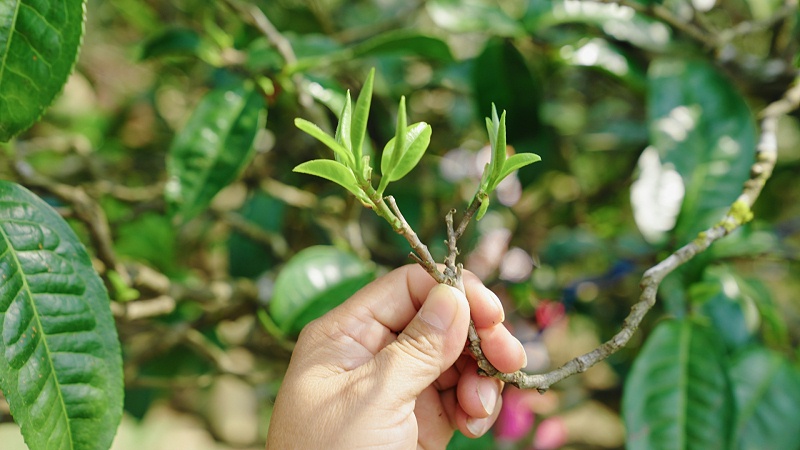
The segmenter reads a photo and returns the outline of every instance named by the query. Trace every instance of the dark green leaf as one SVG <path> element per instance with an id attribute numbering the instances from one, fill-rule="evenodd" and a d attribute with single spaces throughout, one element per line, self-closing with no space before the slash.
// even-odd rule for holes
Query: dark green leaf
<path id="1" fill-rule="evenodd" d="M 494 104 L 507 112 L 506 130 L 508 135 L 507 140 L 513 145 L 516 141 L 527 140 L 538 136 L 541 126 L 540 112 L 542 100 L 542 83 L 536 73 L 529 68 L 527 63 L 522 55 L 512 42 L 499 39 L 491 39 L 486 44 L 482 52 L 473 62 L 472 78 L 475 101 L 480 117 L 490 116 L 489 105 Z"/>
<path id="2" fill-rule="evenodd" d="M 376 69 L 372 68 L 356 101 L 355 109 L 353 114 L 351 131 L 352 151 L 356 169 L 361 170 L 363 162 L 362 158 L 363 152 L 362 148 L 366 134 L 366 130 L 371 102 L 374 78 Z"/>
<path id="3" fill-rule="evenodd" d="M 450 62 L 454 60 L 447 43 L 438 38 L 421 34 L 418 32 L 404 29 L 386 32 L 357 45 L 352 48 L 352 57 L 360 57 L 391 54 L 409 54 L 418 57 L 428 58 L 444 62 Z"/>
<path id="4" fill-rule="evenodd" d="M 744 450 L 776 449 L 800 449 L 800 429 L 796 426 L 800 417 L 800 371 L 781 355 L 760 347 L 755 347 L 738 355 L 731 368 L 730 374 L 737 402 L 736 440 L 738 448 Z"/>
<path id="5" fill-rule="evenodd" d="M 624 387 L 623 400 L 623 416 L 628 431 L 627 448 L 631 450 L 642 449 L 710 450 L 717 449 L 728 449 L 732 427 L 734 404 L 730 384 L 723 365 L 723 349 L 709 329 L 688 320 L 671 320 L 660 323 L 648 338 L 634 363 Z"/>
<path id="6" fill-rule="evenodd" d="M 196 107 L 187 123 L 174 139 L 167 158 L 168 183 L 165 189 L 165 196 L 173 215 L 185 221 L 203 211 L 219 191 L 232 182 L 249 163 L 254 153 L 253 144 L 258 131 L 264 126 L 266 115 L 264 100 L 257 90 L 250 86 L 241 85 L 230 89 L 216 89 L 208 93 Z"/>
<path id="7" fill-rule="evenodd" d="M 384 177 L 391 181 L 396 181 L 402 178 L 412 170 L 417 164 L 423 155 L 429 145 L 432 132 L 431 126 L 424 122 L 420 122 L 407 127 L 403 137 L 404 143 L 404 148 L 398 149 L 395 143 L 396 137 L 389 141 L 384 149 L 384 156 L 381 169 Z M 384 164 L 388 157 L 395 159 L 396 162 Z"/>
<path id="8" fill-rule="evenodd" d="M 83 0 L 64 0 L 57 3 L 31 0 L 4 0 L 0 5 L 0 141 L 5 141 L 31 126 L 51 103 L 64 86 L 76 60 L 84 28 L 85 5 Z"/>
<path id="9" fill-rule="evenodd" d="M 155 36 L 147 40 L 144 44 L 141 52 L 140 59 L 145 60 L 166 56 L 179 55 L 195 55 L 200 47 L 201 41 L 199 34 L 195 30 L 184 28 L 170 28 Z"/>
<path id="10" fill-rule="evenodd" d="M 359 187 L 352 170 L 337 161 L 321 159 L 304 162 L 293 169 L 295 172 L 304 173 L 321 177 L 334 182 L 345 188 L 362 201 L 368 201 L 364 193 Z"/>
<path id="11" fill-rule="evenodd" d="M 315 246 L 303 250 L 294 256 L 280 272 L 274 286 L 273 297 L 269 306 L 271 316 L 277 325 L 285 332 L 296 335 L 309 322 L 322 315 L 351 296 L 359 289 L 374 279 L 374 272 L 360 258 L 330 246 Z"/>
<path id="12" fill-rule="evenodd" d="M 88 254 L 66 222 L 46 203 L 22 187 L 0 180 L 0 326 L 0 386 L 31 450 L 58 449 L 105 450 L 109 448 L 122 415 L 123 382 L 121 353 L 108 296 L 102 281 L 95 272 Z"/>
<path id="13" fill-rule="evenodd" d="M 686 242 L 694 238 L 698 232 L 718 222 L 741 191 L 743 182 L 748 178 L 756 141 L 755 125 L 748 106 L 730 82 L 708 63 L 694 60 L 662 58 L 651 63 L 649 74 L 648 119 L 650 123 L 651 145 L 657 150 L 661 165 L 675 169 L 681 177 L 685 191 L 675 230 L 679 242 Z M 675 187 L 671 191 L 663 193 L 662 198 L 669 198 Z"/>
<path id="14" fill-rule="evenodd" d="M 313 137 L 325 145 L 333 151 L 337 160 L 343 160 L 343 163 L 350 167 L 354 167 L 353 157 L 349 150 L 338 143 L 336 139 L 327 134 L 314 124 L 304 119 L 296 118 L 295 121 L 295 126 Z"/>
<path id="15" fill-rule="evenodd" d="M 724 266 L 713 266 L 706 269 L 701 282 L 695 283 L 690 286 L 689 294 L 692 302 L 697 306 L 699 311 L 709 318 L 717 333 L 728 346 L 733 349 L 742 347 L 752 340 L 760 325 L 759 311 L 753 299 L 746 294 L 746 288 L 743 281 L 729 268 Z"/>

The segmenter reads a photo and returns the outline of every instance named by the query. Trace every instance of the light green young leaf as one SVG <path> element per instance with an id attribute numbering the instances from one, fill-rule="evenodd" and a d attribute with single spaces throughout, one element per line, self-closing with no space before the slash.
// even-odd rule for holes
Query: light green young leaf
<path id="1" fill-rule="evenodd" d="M 341 163 L 333 160 L 321 159 L 308 161 L 297 166 L 292 171 L 302 173 L 318 176 L 338 184 L 346 189 L 362 201 L 369 203 L 368 198 L 360 188 L 352 170 Z"/>
<path id="2" fill-rule="evenodd" d="M 402 148 L 395 144 L 395 138 L 389 141 L 384 149 L 384 158 L 381 169 L 384 178 L 390 182 L 399 180 L 411 171 L 417 164 L 429 145 L 432 132 L 431 126 L 424 122 L 420 122 L 407 127 L 403 135 L 404 147 Z M 386 159 L 387 151 L 394 162 L 390 164 L 383 164 Z M 381 179 L 381 185 L 385 184 Z"/>
<path id="3" fill-rule="evenodd" d="M 349 89 L 346 94 L 345 104 L 341 112 L 335 135 L 335 141 L 352 153 L 351 131 L 352 113 L 352 103 Z"/>
<path id="4" fill-rule="evenodd" d="M 362 149 L 365 138 L 368 118 L 370 109 L 375 71 L 375 68 L 371 69 L 357 100 L 352 120 L 351 133 L 352 150 L 353 158 L 356 162 L 356 168 L 361 169 L 363 149 Z"/>
<path id="5" fill-rule="evenodd" d="M 0 386 L 30 450 L 59 449 L 106 450 L 110 446 L 122 416 L 123 404 L 123 378 L 120 346 L 106 288 L 94 269 L 89 255 L 74 232 L 55 210 L 27 189 L 6 181 L 0 181 L 0 334 Z M 6 441 L 0 447 L 6 448 Z"/>
<path id="6" fill-rule="evenodd" d="M 499 177 L 495 181 L 496 184 L 491 188 L 495 188 L 499 183 L 513 172 L 523 167 L 536 162 L 541 161 L 541 157 L 539 155 L 531 153 L 521 153 L 513 155 L 506 160 Z"/>
<path id="7" fill-rule="evenodd" d="M 390 180 L 388 175 L 397 164 L 402 155 L 403 151 L 397 151 L 397 149 L 405 149 L 405 142 L 407 131 L 407 117 L 405 105 L 405 97 L 403 96 L 400 101 L 398 109 L 398 114 L 395 138 L 388 142 L 383 151 L 381 158 L 381 173 L 383 176 L 379 190 L 381 193 Z"/>
<path id="8" fill-rule="evenodd" d="M 313 137 L 331 149 L 335 154 L 337 158 L 343 160 L 343 164 L 349 167 L 353 167 L 354 165 L 353 157 L 350 151 L 341 145 L 332 137 L 319 128 L 318 126 L 304 119 L 296 118 L 295 121 L 295 126 Z"/>
<path id="9" fill-rule="evenodd" d="M 492 107 L 493 123 L 495 127 L 495 143 L 492 154 L 492 177 L 494 180 L 493 184 L 496 188 L 502 178 L 500 175 L 505 163 L 507 156 L 506 134 L 505 123 L 506 112 L 504 110 L 498 121 L 496 108 L 493 103 Z"/>
<path id="10" fill-rule="evenodd" d="M 487 196 L 482 202 L 477 213 L 476 214 L 476 220 L 481 220 L 483 216 L 484 216 L 488 209 L 490 202 L 489 198 Z"/>

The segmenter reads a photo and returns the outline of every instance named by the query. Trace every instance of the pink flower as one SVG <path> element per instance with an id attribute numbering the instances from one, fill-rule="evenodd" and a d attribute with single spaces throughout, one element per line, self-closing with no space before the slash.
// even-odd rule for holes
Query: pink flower
<path id="1" fill-rule="evenodd" d="M 496 423 L 494 427 L 494 435 L 498 440 L 507 441 L 517 441 L 527 435 L 533 427 L 535 420 L 535 416 L 531 407 L 528 398 L 531 392 L 522 391 L 512 387 L 507 387 L 503 394 L 503 404 Z"/>

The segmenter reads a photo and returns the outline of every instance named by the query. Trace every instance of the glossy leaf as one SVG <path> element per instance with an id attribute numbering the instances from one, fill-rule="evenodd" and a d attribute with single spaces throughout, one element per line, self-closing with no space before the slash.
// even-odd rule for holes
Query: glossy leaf
<path id="1" fill-rule="evenodd" d="M 420 122 L 407 127 L 403 137 L 404 147 L 399 149 L 395 146 L 396 138 L 394 138 L 387 143 L 384 149 L 384 159 L 382 159 L 382 172 L 389 181 L 396 181 L 402 178 L 410 172 L 418 163 L 429 145 L 432 132 L 431 126 L 424 122 Z M 395 162 L 385 164 L 383 163 L 389 158 L 394 158 Z"/>
<path id="2" fill-rule="evenodd" d="M 30 450 L 57 449 L 105 450 L 109 448 L 122 415 L 123 382 L 121 352 L 106 290 L 101 279 L 95 272 L 88 254 L 70 227 L 49 205 L 22 187 L 0 180 L 0 326 L 0 386 L 8 401 L 15 420 L 20 426 Z"/>
<path id="3" fill-rule="evenodd" d="M 454 33 L 476 32 L 485 33 L 489 32 L 493 35 L 510 37 L 523 35 L 524 31 L 520 23 L 505 13 L 503 9 L 496 6 L 480 0 L 433 0 L 426 2 L 427 12 L 433 21 L 440 27 Z"/>
<path id="4" fill-rule="evenodd" d="M 253 144 L 258 131 L 263 127 L 266 120 L 266 111 L 264 101 L 258 91 L 251 86 L 240 85 L 234 88 L 212 90 L 202 99 L 193 112 L 187 123 L 174 139 L 167 156 L 167 169 L 169 180 L 165 189 L 165 196 L 173 216 L 183 221 L 188 220 L 204 210 L 219 191 L 236 179 L 241 172 L 249 163 L 254 153 Z"/>
<path id="5" fill-rule="evenodd" d="M 737 448 L 742 450 L 773 449 L 800 449 L 800 429 L 797 425 L 800 414 L 800 371 L 781 355 L 760 347 L 753 347 L 738 356 L 731 367 L 730 374 L 737 403 L 737 416 L 735 433 Z"/>
<path id="6" fill-rule="evenodd" d="M 337 161 L 324 159 L 321 159 L 304 162 L 293 169 L 295 172 L 304 173 L 321 177 L 334 182 L 345 188 L 358 198 L 368 203 L 367 197 L 359 187 L 356 178 L 351 170 Z"/>
<path id="7" fill-rule="evenodd" d="M 728 80 L 709 64 L 701 61 L 664 58 L 653 61 L 649 70 L 648 115 L 651 145 L 657 150 L 661 164 L 672 168 L 680 174 L 685 188 L 685 194 L 674 231 L 680 243 L 694 239 L 698 232 L 718 222 L 741 191 L 743 182 L 748 178 L 756 141 L 755 125 L 750 111 L 744 100 Z"/>
<path id="8" fill-rule="evenodd" d="M 628 431 L 627 448 L 631 450 L 644 449 L 708 450 L 728 448 L 732 428 L 734 403 L 730 385 L 723 363 L 724 350 L 710 330 L 689 320 L 670 320 L 660 323 L 648 338 L 634 363 L 624 387 L 623 400 L 623 416 Z"/>
<path id="9" fill-rule="evenodd" d="M 744 281 L 737 276 L 732 269 L 724 266 L 712 266 L 705 270 L 702 281 L 694 283 L 690 286 L 689 294 L 692 302 L 700 312 L 708 318 L 716 331 L 729 348 L 734 349 L 741 348 L 752 341 L 760 325 L 760 318 L 758 309 L 753 299 L 747 293 Z"/>
<path id="10" fill-rule="evenodd" d="M 274 286 L 273 297 L 269 305 L 270 314 L 275 323 L 285 332 L 296 335 L 309 322 L 320 316 L 353 295 L 356 291 L 374 279 L 373 270 L 356 256 L 330 246 L 312 246 L 294 255 L 280 272 Z"/>
<path id="11" fill-rule="evenodd" d="M 4 0 L 0 5 L 0 141 L 7 141 L 33 124 L 61 91 L 74 67 L 84 30 L 85 10 L 84 0 L 63 0 L 57 3 L 29 0 Z"/>
<path id="12" fill-rule="evenodd" d="M 348 166 L 353 167 L 354 165 L 353 158 L 349 150 L 337 142 L 337 139 L 330 136 L 314 124 L 304 119 L 296 118 L 295 121 L 295 126 L 313 137 L 325 145 L 333 151 L 337 160 L 343 160 Z"/>
<path id="13" fill-rule="evenodd" d="M 362 156 L 364 153 L 362 148 L 364 143 L 371 102 L 374 78 L 376 69 L 372 68 L 356 101 L 355 108 L 353 114 L 351 130 L 352 154 L 355 161 L 355 167 L 360 170 L 363 164 Z"/>

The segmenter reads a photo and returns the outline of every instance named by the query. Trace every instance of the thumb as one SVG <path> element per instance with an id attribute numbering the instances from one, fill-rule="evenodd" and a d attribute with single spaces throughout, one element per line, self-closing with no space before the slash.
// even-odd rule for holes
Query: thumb
<path id="1" fill-rule="evenodd" d="M 420 310 L 395 341 L 382 349 L 373 360 L 379 377 L 387 381 L 387 385 L 392 387 L 392 394 L 403 402 L 413 400 L 455 362 L 463 350 L 469 321 L 469 306 L 465 295 L 458 289 L 441 284 L 432 288 Z"/>

